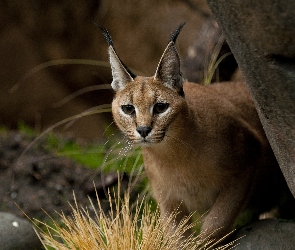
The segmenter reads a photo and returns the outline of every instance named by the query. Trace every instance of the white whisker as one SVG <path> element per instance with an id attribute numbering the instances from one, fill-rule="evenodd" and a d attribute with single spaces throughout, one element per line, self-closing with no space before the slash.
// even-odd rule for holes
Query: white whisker
<path id="1" fill-rule="evenodd" d="M 187 148 L 192 150 L 196 153 L 198 152 L 194 149 L 196 148 L 194 148 L 187 143 L 186 143 L 182 140 L 178 138 L 167 135 L 166 136 L 174 140 L 179 142 Z"/>

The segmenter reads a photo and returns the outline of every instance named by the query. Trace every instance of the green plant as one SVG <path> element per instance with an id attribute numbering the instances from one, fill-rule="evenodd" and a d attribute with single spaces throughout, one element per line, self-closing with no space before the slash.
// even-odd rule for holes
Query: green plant
<path id="1" fill-rule="evenodd" d="M 6 134 L 8 132 L 8 128 L 2 125 L 0 125 L 0 133 L 2 134 Z"/>
<path id="2" fill-rule="evenodd" d="M 127 173 L 132 175 L 143 163 L 141 155 L 141 150 L 138 148 L 132 148 L 129 144 L 125 145 L 119 141 L 109 141 L 109 143 L 102 143 L 86 144 L 82 145 L 78 143 L 75 140 L 59 137 L 51 133 L 46 136 L 46 140 L 45 147 L 48 151 L 53 152 L 60 156 L 67 157 L 85 166 L 92 168 L 97 168 L 105 172 L 114 171 L 118 171 Z"/>
<path id="3" fill-rule="evenodd" d="M 18 130 L 19 132 L 31 137 L 36 136 L 36 134 L 37 134 L 35 130 L 29 126 L 24 122 L 23 121 L 19 121 L 18 124 Z"/>
<path id="4" fill-rule="evenodd" d="M 207 67 L 205 71 L 204 80 L 204 85 L 208 85 L 212 83 L 212 79 L 215 73 L 219 73 L 215 71 L 217 70 L 217 69 L 222 60 L 223 60 L 228 56 L 232 54 L 231 52 L 226 53 L 223 55 L 217 60 L 217 58 L 219 54 L 224 41 L 224 40 L 223 36 L 221 36 L 218 41 L 213 51 Z"/>
<path id="5" fill-rule="evenodd" d="M 24 151 L 20 157 L 26 153 L 36 142 L 42 139 L 43 145 L 46 150 L 54 153 L 59 156 L 67 157 L 87 167 L 100 170 L 105 172 L 116 171 L 124 172 L 128 174 L 137 174 L 137 169 L 142 169 L 142 165 L 143 163 L 141 155 L 141 150 L 138 148 L 134 148 L 127 142 L 122 141 L 119 136 L 115 138 L 108 140 L 107 143 L 97 142 L 99 143 L 85 144 L 81 145 L 75 140 L 56 135 L 51 132 L 56 126 L 63 124 L 78 117 L 74 116 L 64 120 L 57 124 L 49 128 L 40 134 L 39 134 L 23 122 L 19 122 L 18 128 L 19 132 L 34 138 Z M 104 107 L 100 107 L 102 108 L 94 111 L 95 112 L 104 112 Z M 84 115 L 92 114 L 91 110 Z M 106 129 L 106 133 L 113 134 Z M 83 117 L 83 113 L 77 118 Z"/>

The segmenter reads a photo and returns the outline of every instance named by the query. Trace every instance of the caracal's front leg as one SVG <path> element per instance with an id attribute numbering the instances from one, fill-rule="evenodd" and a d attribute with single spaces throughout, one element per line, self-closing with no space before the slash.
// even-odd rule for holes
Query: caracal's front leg
<path id="1" fill-rule="evenodd" d="M 248 196 L 250 184 L 249 182 L 250 174 L 245 174 L 247 175 L 240 176 L 233 179 L 229 180 L 229 184 L 221 191 L 215 203 L 204 220 L 201 230 L 202 237 L 209 237 L 213 240 L 219 240 L 231 231 L 237 216 L 241 210 Z"/>

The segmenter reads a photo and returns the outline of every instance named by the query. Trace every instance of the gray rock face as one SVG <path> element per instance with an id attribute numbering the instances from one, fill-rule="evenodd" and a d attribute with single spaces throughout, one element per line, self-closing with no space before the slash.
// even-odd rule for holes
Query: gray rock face
<path id="1" fill-rule="evenodd" d="M 207 0 L 208 4 L 217 20 L 242 71 L 252 94 L 261 120 L 267 135 L 283 173 L 294 197 L 295 195 L 295 28 L 295 1 L 291 0 L 281 0 L 277 1 L 267 0 L 260 1 L 254 0 L 238 0 L 234 1 L 220 0 Z"/>
<path id="2" fill-rule="evenodd" d="M 5 213 L 1 212 L 0 215 L 0 249 L 3 250 L 25 250 L 23 249 L 37 250 L 41 249 L 42 245 L 36 234 L 33 229 L 32 224 L 25 220 L 15 216 L 15 215 L 9 213 Z"/>
<path id="3" fill-rule="evenodd" d="M 239 245 L 234 249 L 241 250 L 273 250 L 271 249 L 280 250 L 278 249 L 290 250 L 295 249 L 295 222 L 290 222 L 268 219 L 255 222 L 250 225 L 243 228 L 236 233 L 235 238 L 236 240 L 240 237 L 244 237 L 236 241 Z"/>

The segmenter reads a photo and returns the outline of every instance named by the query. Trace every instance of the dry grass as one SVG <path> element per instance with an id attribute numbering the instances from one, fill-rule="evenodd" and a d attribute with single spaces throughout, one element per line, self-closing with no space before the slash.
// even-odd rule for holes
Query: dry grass
<path id="1" fill-rule="evenodd" d="M 136 204 L 133 213 L 129 201 L 129 193 L 127 192 L 122 200 L 119 195 L 111 195 L 109 191 L 109 202 L 111 206 L 109 214 L 103 212 L 99 199 L 97 199 L 98 210 L 91 201 L 91 206 L 95 212 L 95 218 L 91 218 L 88 210 L 79 207 L 77 203 L 72 207 L 72 216 L 70 217 L 60 214 L 62 220 L 62 224 L 52 220 L 53 226 L 49 226 L 48 224 L 41 222 L 46 227 L 46 231 L 37 226 L 36 231 L 45 249 L 72 250 L 91 250 L 95 249 L 114 250 L 161 250 L 186 249 L 190 250 L 201 249 L 213 249 L 216 245 L 213 241 L 207 238 L 202 240 L 200 235 L 196 236 L 192 235 L 185 239 L 182 236 L 186 230 L 196 225 L 188 222 L 190 218 L 185 218 L 178 226 L 174 226 L 173 231 L 171 228 L 178 211 L 164 218 L 160 217 L 159 210 L 155 212 L 151 212 L 151 207 L 143 201 Z M 217 249 L 228 249 L 235 244 L 231 243 Z M 39 223 L 41 221 L 35 220 Z"/>

